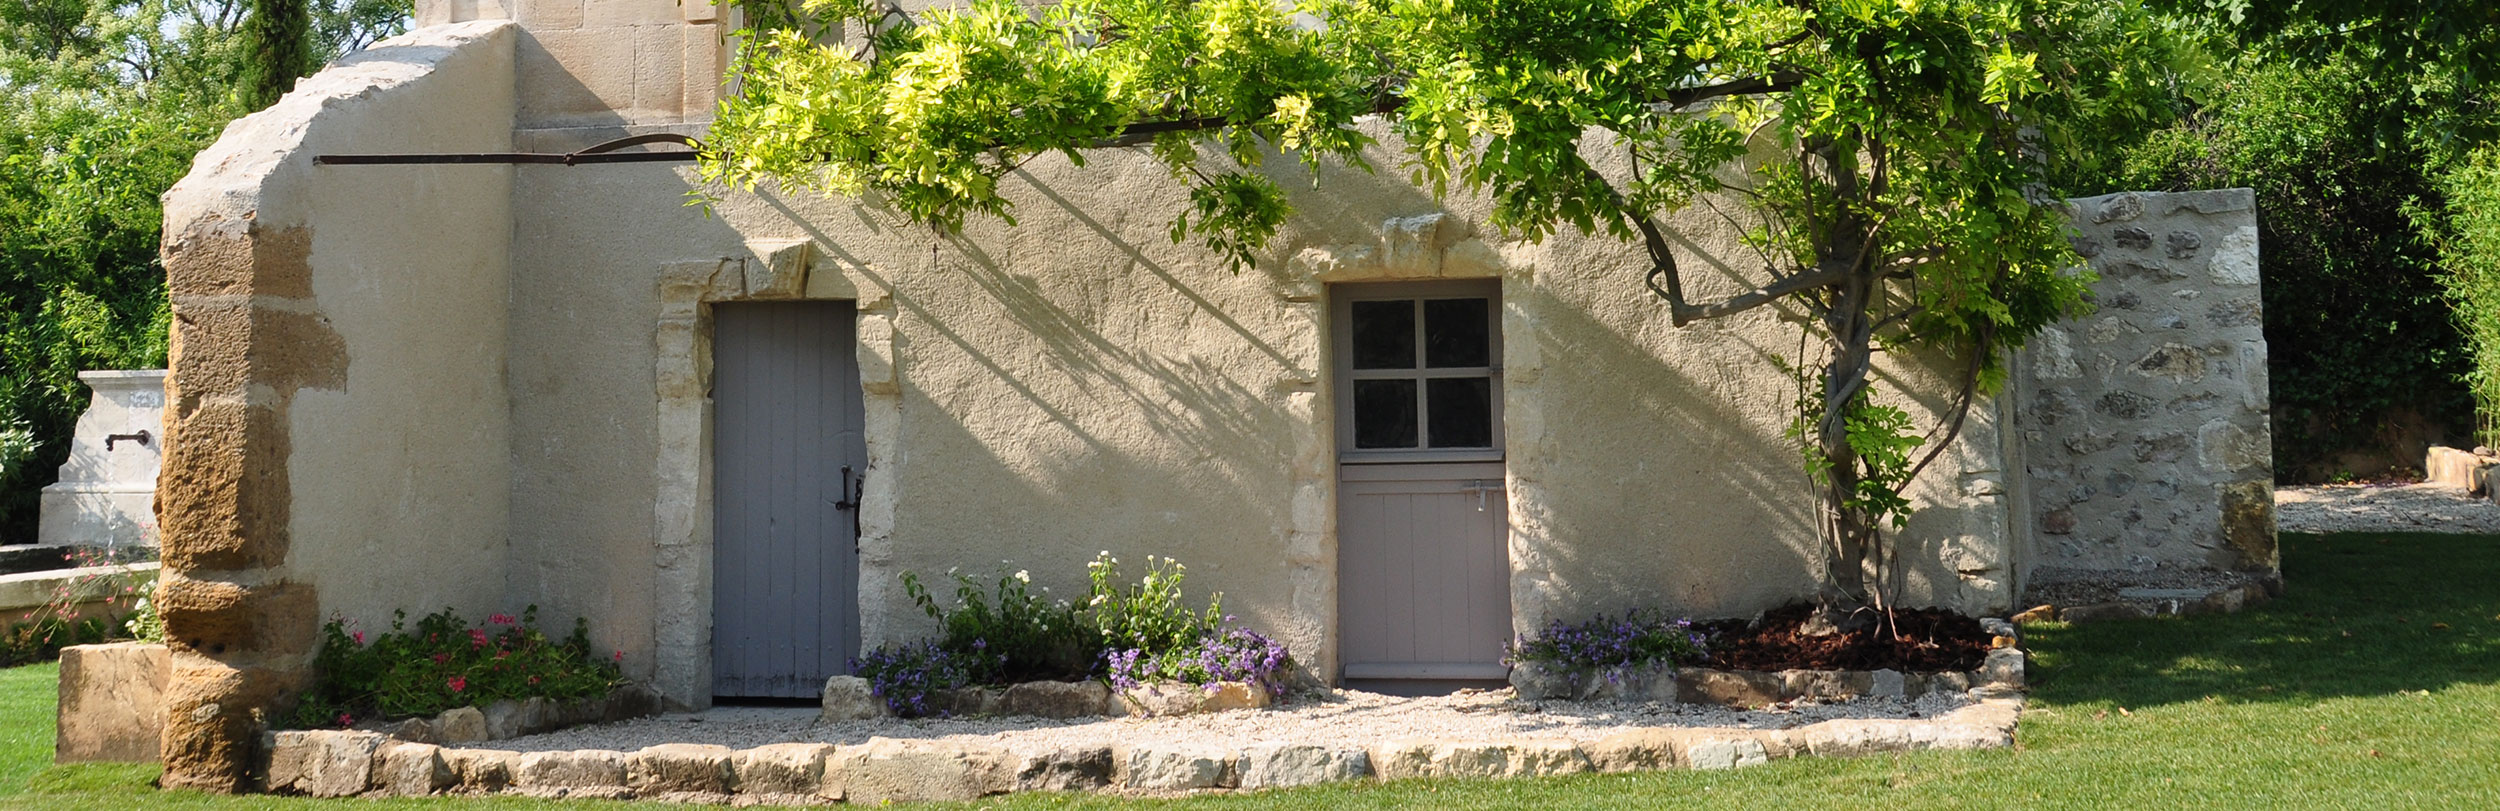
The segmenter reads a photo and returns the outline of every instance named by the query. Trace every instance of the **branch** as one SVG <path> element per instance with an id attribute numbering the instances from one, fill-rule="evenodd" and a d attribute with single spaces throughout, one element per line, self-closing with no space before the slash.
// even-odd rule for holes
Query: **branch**
<path id="1" fill-rule="evenodd" d="M 1795 74 L 1776 74 L 1770 77 L 1750 77 L 1717 84 L 1674 90 L 1651 102 L 1678 109 L 1703 101 L 1730 96 L 1782 92 L 1793 88 L 1800 79 Z M 1140 146 L 1150 143 L 1158 136 L 1167 133 L 1205 131 L 1246 124 L 1251 122 L 1227 117 L 1189 117 L 1169 120 L 1139 122 L 1125 126 L 1115 135 L 1086 144 L 1084 148 L 1106 148 Z M 1396 112 L 1406 104 L 1406 98 L 1390 93 L 1382 93 L 1364 114 L 1386 114 Z"/>

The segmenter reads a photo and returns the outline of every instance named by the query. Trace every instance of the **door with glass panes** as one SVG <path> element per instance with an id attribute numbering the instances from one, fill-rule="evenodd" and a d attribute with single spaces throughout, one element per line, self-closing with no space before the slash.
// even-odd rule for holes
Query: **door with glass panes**
<path id="1" fill-rule="evenodd" d="M 1503 453 L 1498 280 L 1338 286 L 1330 289 L 1339 465 L 1338 577 L 1340 648 L 1345 680 L 1355 681 L 1459 682 L 1503 678 L 1502 649 L 1511 634 Z"/>

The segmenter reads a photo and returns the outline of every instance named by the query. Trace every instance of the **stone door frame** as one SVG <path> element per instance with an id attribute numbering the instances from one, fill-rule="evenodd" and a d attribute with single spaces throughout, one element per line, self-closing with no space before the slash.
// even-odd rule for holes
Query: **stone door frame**
<path id="1" fill-rule="evenodd" d="M 891 545 L 896 491 L 890 471 L 899 434 L 900 392 L 894 366 L 894 311 L 887 281 L 863 268 L 822 258 L 808 241 L 751 242 L 753 256 L 663 265 L 659 274 L 656 340 L 657 440 L 655 456 L 654 685 L 669 705 L 697 710 L 711 705 L 714 515 L 712 373 L 713 304 L 732 302 L 849 299 L 857 308 L 855 348 L 861 384 L 867 462 L 858 515 L 862 578 L 872 569 L 865 561 L 886 558 Z M 863 592 L 860 614 L 864 639 L 877 639 L 877 627 Z"/>

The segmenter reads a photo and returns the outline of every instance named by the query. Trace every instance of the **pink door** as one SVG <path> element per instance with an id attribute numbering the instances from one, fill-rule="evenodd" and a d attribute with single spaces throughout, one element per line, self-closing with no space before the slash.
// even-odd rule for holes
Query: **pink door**
<path id="1" fill-rule="evenodd" d="M 1333 287 L 1339 460 L 1339 639 L 1346 681 L 1395 682 L 1404 690 L 1423 690 L 1505 678 L 1501 648 L 1512 634 L 1502 438 L 1498 283 L 1486 281 Z"/>

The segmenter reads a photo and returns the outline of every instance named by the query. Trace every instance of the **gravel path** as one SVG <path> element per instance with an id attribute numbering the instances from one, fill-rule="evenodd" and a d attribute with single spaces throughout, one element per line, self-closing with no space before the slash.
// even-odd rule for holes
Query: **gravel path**
<path id="1" fill-rule="evenodd" d="M 1070 747 L 1151 741 L 1163 747 L 1233 749 L 1264 742 L 1356 746 L 1401 739 L 1480 740 L 1529 736 L 1591 741 L 1632 728 L 1679 727 L 1789 728 L 1841 718 L 1932 718 L 1973 703 L 1966 694 L 1933 694 L 1917 700 L 1871 699 L 1749 711 L 1708 706 L 1619 702 L 1517 702 L 1508 690 L 1464 692 L 1453 696 L 1405 698 L 1337 689 L 1326 694 L 1299 695 L 1277 708 L 1170 717 L 1051 720 L 1025 717 L 859 721 L 818 724 L 818 709 L 807 707 L 722 707 L 699 713 L 667 715 L 585 727 L 485 744 L 493 748 L 520 751 L 584 749 L 634 750 L 662 743 L 716 744 L 740 749 L 785 742 L 859 744 L 873 737 L 981 742 L 1022 753 Z"/>
<path id="2" fill-rule="evenodd" d="M 2458 487 L 2424 483 L 2396 485 L 2328 485 L 2278 488 L 2275 495 L 2278 526 L 2283 532 L 2385 532 L 2500 533 L 2500 504 L 2470 496 Z"/>

